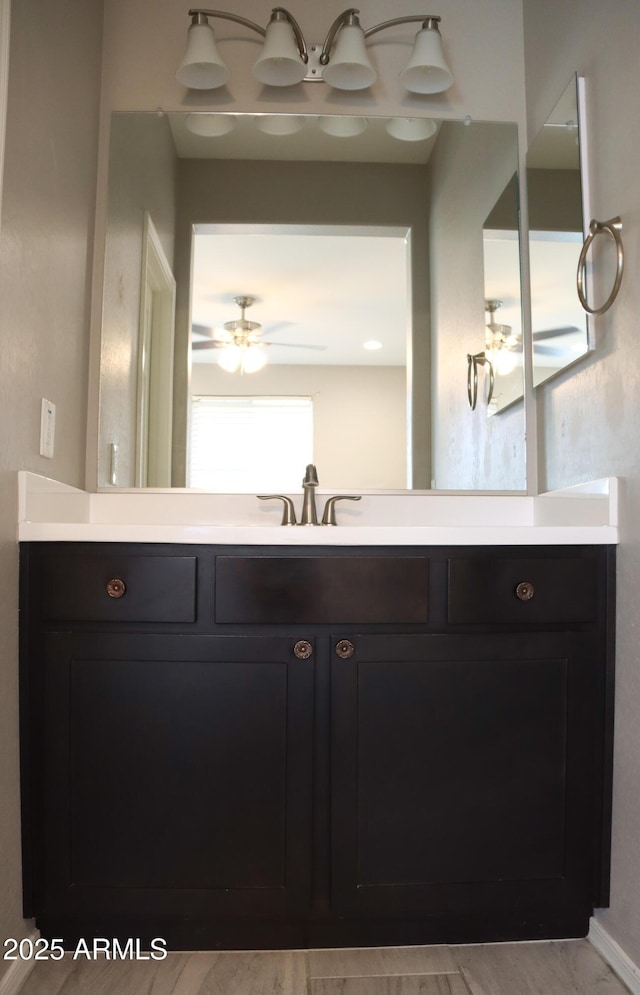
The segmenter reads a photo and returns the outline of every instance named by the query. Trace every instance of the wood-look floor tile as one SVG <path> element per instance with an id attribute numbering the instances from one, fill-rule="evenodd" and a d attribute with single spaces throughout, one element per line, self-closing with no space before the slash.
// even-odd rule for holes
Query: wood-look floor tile
<path id="1" fill-rule="evenodd" d="M 469 990 L 460 974 L 430 974 L 424 975 L 372 977 L 326 978 L 312 979 L 309 983 L 309 995 L 469 995 Z"/>
<path id="2" fill-rule="evenodd" d="M 80 957 L 74 961 L 71 954 L 66 954 L 63 961 L 38 963 L 21 991 L 21 995 L 117 995 L 173 995 L 178 990 L 177 985 L 187 965 L 189 954 L 169 954 L 165 961 L 107 960 L 101 957 L 95 961 Z"/>
<path id="3" fill-rule="evenodd" d="M 448 947 L 444 946 L 432 946 L 428 947 L 405 947 L 315 950 L 308 953 L 309 978 L 342 978 L 362 976 L 417 975 L 456 973 L 457 969 L 454 959 Z"/>
<path id="4" fill-rule="evenodd" d="M 224 952 L 217 955 L 200 981 L 200 986 L 191 988 L 183 987 L 176 988 L 175 995 L 307 995 L 307 980 L 305 956 L 303 952 Z M 191 954 L 192 961 L 187 970 L 198 971 L 201 954 Z"/>
<path id="5" fill-rule="evenodd" d="M 452 952 L 459 969 L 473 995 L 629 995 L 626 988 L 587 940 L 569 940 L 560 942 L 540 943 L 497 944 L 461 947 L 453 947 Z"/>

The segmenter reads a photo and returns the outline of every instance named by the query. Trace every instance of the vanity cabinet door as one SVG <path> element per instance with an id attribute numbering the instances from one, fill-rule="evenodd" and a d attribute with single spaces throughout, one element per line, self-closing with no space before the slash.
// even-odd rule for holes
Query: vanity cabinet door
<path id="1" fill-rule="evenodd" d="M 313 655 L 300 659 L 294 652 L 295 638 L 53 632 L 45 637 L 42 751 L 40 762 L 44 772 L 43 859 L 36 889 L 39 916 L 142 914 L 158 916 L 285 916 L 304 913 L 309 905 L 311 846 L 311 779 L 313 712 Z"/>
<path id="2" fill-rule="evenodd" d="M 342 916 L 441 916 L 444 939 L 448 923 L 469 917 L 518 915 L 545 908 L 559 917 L 588 917 L 592 902 L 595 823 L 593 797 L 598 746 L 597 693 L 591 635 L 559 632 L 494 635 L 353 636 L 354 654 L 343 660 L 334 652 L 332 666 L 332 882 L 333 912 Z"/>

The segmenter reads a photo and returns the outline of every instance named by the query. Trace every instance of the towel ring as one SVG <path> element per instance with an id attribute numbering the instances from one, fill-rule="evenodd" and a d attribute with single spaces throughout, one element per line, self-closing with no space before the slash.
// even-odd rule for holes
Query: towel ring
<path id="1" fill-rule="evenodd" d="M 624 266 L 624 252 L 621 238 L 622 224 L 621 218 L 618 216 L 608 221 L 602 223 L 592 219 L 589 226 L 589 233 L 584 242 L 579 258 L 577 272 L 577 290 L 579 299 L 583 308 L 588 314 L 595 315 L 603 314 L 611 307 L 620 289 Z M 586 301 L 584 286 L 587 253 L 595 237 L 602 233 L 606 234 L 614 240 L 616 247 L 616 274 L 614 284 L 609 296 L 603 305 L 598 308 L 591 308 Z"/>
<path id="2" fill-rule="evenodd" d="M 487 365 L 489 368 L 489 387 L 487 399 L 487 404 L 491 403 L 495 382 L 495 377 L 493 364 L 483 351 L 477 354 L 467 354 L 468 371 L 467 376 L 467 386 L 468 400 L 471 410 L 475 410 L 477 403 L 478 381 L 478 365 Z"/>

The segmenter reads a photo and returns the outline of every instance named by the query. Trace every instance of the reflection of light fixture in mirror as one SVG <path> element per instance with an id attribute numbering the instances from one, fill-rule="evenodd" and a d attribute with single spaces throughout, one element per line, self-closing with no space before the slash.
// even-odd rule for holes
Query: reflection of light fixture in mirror
<path id="1" fill-rule="evenodd" d="M 236 127 L 237 119 L 235 115 L 227 114 L 199 113 L 189 113 L 185 119 L 185 127 L 193 134 L 204 137 L 218 137 L 226 134 L 232 131 Z"/>
<path id="2" fill-rule="evenodd" d="M 364 133 L 369 123 L 365 117 L 351 116 L 326 115 L 318 117 L 318 127 L 326 134 L 336 137 L 352 137 Z"/>
<path id="3" fill-rule="evenodd" d="M 363 349 L 370 351 L 375 351 L 379 350 L 383 348 L 382 342 L 375 340 L 368 340 L 363 343 Z"/>
<path id="4" fill-rule="evenodd" d="M 267 114 L 256 116 L 255 121 L 257 128 L 265 134 L 280 136 L 298 133 L 303 127 L 305 119 L 300 115 L 278 114 Z"/>
<path id="5" fill-rule="evenodd" d="M 229 12 L 203 9 L 189 9 L 192 18 L 185 55 L 176 75 L 179 82 L 188 88 L 211 89 L 224 85 L 230 79 L 230 71 L 217 51 L 214 32 L 207 18 L 215 17 L 239 23 L 264 37 L 262 53 L 252 69 L 254 78 L 268 86 L 290 86 L 300 82 L 324 80 L 332 87 L 343 90 L 365 89 L 375 82 L 377 74 L 366 52 L 366 39 L 380 31 L 403 24 L 423 22 L 415 38 L 413 50 L 407 66 L 400 74 L 400 81 L 411 92 L 421 94 L 437 93 L 446 90 L 453 83 L 453 77 L 444 57 L 439 29 L 440 16 L 424 14 L 399 17 L 385 21 L 365 31 L 360 24 L 357 8 L 349 8 L 338 16 L 329 29 L 316 64 L 308 70 L 309 52 L 300 28 L 292 14 L 283 7 L 274 7 L 266 30 L 251 20 Z"/>
<path id="6" fill-rule="evenodd" d="M 386 128 L 387 133 L 398 140 L 405 141 L 420 141 L 425 140 L 433 136 L 437 129 L 436 122 L 428 118 L 392 118 L 387 121 Z"/>
<path id="7" fill-rule="evenodd" d="M 217 336 L 218 343 L 223 342 L 217 363 L 226 371 L 231 372 L 249 373 L 256 372 L 266 364 L 266 352 L 263 344 L 256 340 L 256 335 L 260 335 L 261 323 L 247 320 L 245 316 L 246 309 L 252 306 L 255 300 L 254 296 L 246 295 L 234 297 L 234 301 L 241 309 L 241 318 L 224 323 L 224 331 Z"/>
<path id="8" fill-rule="evenodd" d="M 495 299 L 487 299 L 485 303 L 485 311 L 489 318 L 486 324 L 486 349 L 490 354 L 496 374 L 503 376 L 507 375 L 513 371 L 517 364 L 516 358 L 511 350 L 519 346 L 519 339 L 513 335 L 511 326 L 500 324 L 494 321 L 494 315 L 502 305 L 503 301 Z"/>

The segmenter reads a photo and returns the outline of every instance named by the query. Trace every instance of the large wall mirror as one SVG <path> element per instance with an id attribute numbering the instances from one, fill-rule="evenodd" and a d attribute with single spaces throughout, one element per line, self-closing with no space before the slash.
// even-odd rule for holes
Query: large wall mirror
<path id="1" fill-rule="evenodd" d="M 491 416 L 485 399 L 470 412 L 466 389 L 466 355 L 484 347 L 486 336 L 486 224 L 504 192 L 517 186 L 518 140 L 516 124 L 505 123 L 204 114 L 115 113 L 111 123 L 100 372 L 98 487 L 197 486 L 212 490 L 290 489 L 288 478 L 231 484 L 232 477 L 201 472 L 200 453 L 213 449 L 202 436 L 211 410 L 214 437 L 227 439 L 225 462 L 254 463 L 262 453 L 270 467 L 305 419 L 297 399 L 311 400 L 311 453 L 324 488 L 368 490 L 525 490 L 526 484 L 521 369 L 506 411 Z M 491 295 L 503 301 L 511 326 L 521 327 L 517 217 L 512 214 L 500 237 L 508 242 L 509 273 L 492 256 Z M 231 435 L 234 419 L 255 443 L 249 407 L 262 405 L 257 415 L 263 428 L 283 398 L 293 406 L 257 445 L 257 454 Z"/>

